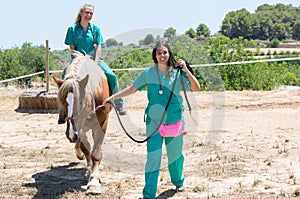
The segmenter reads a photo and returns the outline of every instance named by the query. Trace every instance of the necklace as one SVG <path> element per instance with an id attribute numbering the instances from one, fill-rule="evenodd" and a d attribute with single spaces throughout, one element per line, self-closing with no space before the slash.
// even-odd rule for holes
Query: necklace
<path id="1" fill-rule="evenodd" d="M 159 70 L 157 65 L 156 69 L 159 83 L 160 89 L 159 90 L 159 94 L 162 95 L 163 93 L 161 81 L 159 73 L 158 69 Z"/>

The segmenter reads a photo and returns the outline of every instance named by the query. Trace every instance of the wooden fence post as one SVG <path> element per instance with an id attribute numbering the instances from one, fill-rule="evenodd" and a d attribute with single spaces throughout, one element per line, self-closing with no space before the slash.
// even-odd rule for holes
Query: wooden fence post
<path id="1" fill-rule="evenodd" d="M 46 92 L 50 91 L 49 90 L 49 43 L 47 39 L 46 41 Z"/>

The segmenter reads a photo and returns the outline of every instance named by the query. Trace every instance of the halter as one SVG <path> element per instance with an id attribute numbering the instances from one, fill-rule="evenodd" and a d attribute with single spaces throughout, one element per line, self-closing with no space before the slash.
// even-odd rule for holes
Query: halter
<path id="1" fill-rule="evenodd" d="M 87 106 L 88 103 L 86 102 L 85 104 L 81 109 L 76 115 L 77 116 L 67 117 L 66 116 L 65 120 L 72 120 L 79 119 L 85 117 L 89 118 L 87 117 L 89 117 L 94 113 L 100 108 L 104 105 L 101 105 L 101 107 L 96 106 L 98 107 L 96 109 L 95 106 L 93 104 L 94 101 L 92 99 L 92 107 L 94 107 L 94 108 L 90 113 L 85 115 L 86 116 L 79 116 Z M 92 95 L 90 92 L 89 94 L 92 96 Z"/>
<path id="2" fill-rule="evenodd" d="M 84 110 L 87 106 L 88 105 L 88 101 L 86 101 L 83 105 L 81 109 L 79 111 L 75 116 L 73 114 L 71 117 L 67 117 L 66 116 L 65 121 L 69 121 L 71 122 L 73 127 L 76 132 L 77 130 L 77 126 L 76 128 L 75 121 L 76 119 L 87 118 L 91 117 L 91 116 L 94 111 L 93 109 L 90 113 L 88 113 L 85 115 L 81 115 Z M 72 79 L 74 82 L 77 75 L 73 75 L 66 78 L 66 80 L 68 79 Z M 74 85 L 74 84 L 75 83 L 71 83 L 73 84 L 73 94 L 76 89 L 78 90 L 80 88 L 74 88 L 78 86 Z M 90 99 L 93 99 L 93 95 L 90 91 L 89 93 L 88 91 L 87 96 L 90 95 L 91 97 Z M 94 101 L 92 100 L 92 107 L 96 107 L 94 105 Z M 78 132 L 79 134 L 79 138 L 80 136 L 80 132 Z"/>

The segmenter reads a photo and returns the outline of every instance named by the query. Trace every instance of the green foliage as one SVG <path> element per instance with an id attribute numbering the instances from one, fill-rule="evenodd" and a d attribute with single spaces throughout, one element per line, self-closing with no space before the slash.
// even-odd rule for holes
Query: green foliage
<path id="1" fill-rule="evenodd" d="M 129 49 L 121 51 L 120 51 L 118 56 L 114 56 L 114 60 L 110 63 L 109 64 L 111 68 L 116 68 L 114 69 L 121 68 L 138 68 L 147 67 L 149 63 L 153 63 L 151 56 L 151 53 L 147 48 L 143 49 L 137 48 L 139 49 Z M 104 60 L 106 60 L 105 57 L 108 57 L 105 54 Z"/>
<path id="2" fill-rule="evenodd" d="M 201 23 L 202 24 L 199 24 L 196 30 L 197 39 L 201 39 L 206 38 L 210 36 L 210 31 L 209 29 L 205 24 Z"/>
<path id="3" fill-rule="evenodd" d="M 298 39 L 297 35 L 299 31 L 298 26 L 296 22 L 300 20 L 300 7 L 294 7 L 291 5 L 285 5 L 280 3 L 273 6 L 272 5 L 264 4 L 258 7 L 255 13 L 251 14 L 245 9 L 241 9 L 236 11 L 232 11 L 228 13 L 225 17 L 222 22 L 221 29 L 221 33 L 226 36 L 232 39 L 241 36 L 248 39 L 259 39 L 264 40 L 276 38 L 280 40 L 295 38 Z"/>
<path id="4" fill-rule="evenodd" d="M 7 50 L 4 51 L 0 51 L 0 80 L 8 79 L 14 77 L 15 77 L 26 74 L 25 73 L 25 66 L 19 63 L 19 51 Z"/>
<path id="5" fill-rule="evenodd" d="M 296 75 L 290 72 L 287 72 L 283 77 L 282 81 L 284 84 L 285 85 L 290 85 L 295 86 L 299 84 L 300 82 L 300 78 L 298 78 L 295 76 Z"/>
<path id="6" fill-rule="evenodd" d="M 268 45 L 269 47 L 274 48 L 278 48 L 280 44 L 280 42 L 277 38 L 273 38 Z"/>
<path id="7" fill-rule="evenodd" d="M 191 38 L 196 38 L 197 35 L 196 34 L 195 30 L 191 28 L 185 32 L 185 36 L 186 35 Z"/>
<path id="8" fill-rule="evenodd" d="M 163 40 L 167 40 L 171 47 L 174 55 L 176 59 L 181 58 L 193 65 L 200 64 L 208 64 L 204 67 L 194 67 L 193 71 L 201 86 L 201 90 L 271 90 L 280 85 L 291 85 L 300 86 L 300 61 L 276 62 L 264 62 L 252 64 L 233 64 L 229 62 L 236 62 L 254 60 L 260 55 L 272 58 L 299 56 L 299 53 L 269 52 L 265 53 L 261 52 L 254 39 L 269 40 L 269 46 L 274 47 L 278 47 L 280 42 L 284 42 L 292 38 L 300 41 L 300 8 L 279 3 L 273 6 L 266 4 L 259 6 L 253 14 L 244 9 L 227 13 L 223 21 L 220 33 L 213 37 L 209 37 L 210 33 L 208 28 L 205 24 L 201 24 L 197 27 L 196 31 L 191 28 L 182 35 L 177 36 L 175 29 L 171 27 L 165 30 L 163 38 L 158 35 L 156 39 L 152 34 L 148 34 L 144 39 L 140 40 L 140 46 L 133 44 L 125 46 L 112 38 L 106 40 L 106 44 L 102 50 L 102 56 L 104 60 L 115 72 L 119 80 L 120 88 L 123 88 L 131 84 L 133 79 L 139 74 L 141 69 L 153 65 L 151 54 L 155 41 Z M 13 48 L 4 50 L 0 49 L 0 80 L 16 77 L 45 70 L 45 46 L 33 46 L 29 43 L 24 43 L 21 48 Z M 49 63 L 50 69 L 63 69 L 70 61 L 70 53 L 68 48 L 64 50 L 50 51 L 49 58 Z M 140 70 L 133 70 L 129 71 L 115 69 L 123 69 L 126 68 L 140 68 Z M 229 63 L 216 66 L 212 65 L 216 63 Z M 252 47 L 252 51 L 246 49 Z"/>
<path id="9" fill-rule="evenodd" d="M 30 43 L 24 43 L 20 49 L 16 47 L 11 49 L 1 50 L 0 53 L 0 80 L 7 79 L 38 72 L 45 71 L 46 67 L 46 51 L 44 46 L 34 46 Z M 57 64 L 56 60 L 51 56 L 49 56 L 49 69 L 54 69 Z"/>
<path id="10" fill-rule="evenodd" d="M 209 43 L 210 48 L 209 49 L 209 53 L 211 57 L 214 61 L 215 63 L 228 62 L 232 62 L 244 60 L 248 60 L 252 59 L 254 54 L 252 51 L 246 50 L 245 50 L 244 46 L 253 45 L 249 40 L 245 39 L 242 37 L 236 38 L 231 40 L 231 39 L 225 36 L 220 36 L 216 37 L 210 38 Z"/>
<path id="11" fill-rule="evenodd" d="M 155 43 L 155 39 L 153 35 L 152 34 L 148 34 L 144 39 L 139 41 L 139 44 L 142 45 L 149 45 Z"/>
<path id="12" fill-rule="evenodd" d="M 200 41 L 192 39 L 185 35 L 174 37 L 170 42 L 169 42 L 173 52 L 175 59 L 181 58 L 190 63 L 191 65 L 196 64 L 207 64 L 215 62 L 211 58 L 208 52 L 207 48 L 208 44 L 206 40 Z M 223 90 L 223 84 L 221 77 L 215 67 L 206 67 L 204 68 L 195 68 L 194 73 L 200 84 L 203 90 Z"/>
<path id="13" fill-rule="evenodd" d="M 291 61 L 287 62 L 277 62 L 265 63 L 224 65 L 218 66 L 197 67 L 193 68 L 194 73 L 200 84 L 202 90 L 272 90 L 275 86 L 284 85 L 300 85 L 299 79 L 300 77 L 300 68 L 299 61 Z M 169 43 L 176 59 L 181 58 L 188 62 L 192 65 L 197 64 L 209 64 L 229 62 L 246 61 L 255 59 L 254 55 L 260 52 L 260 47 L 256 47 L 255 41 L 246 39 L 242 37 L 231 39 L 225 36 L 220 35 L 206 40 L 198 40 L 192 39 L 186 35 L 174 36 L 170 39 Z M 130 46 L 119 48 L 109 49 L 107 48 L 103 49 L 104 60 L 114 69 L 125 68 L 145 68 L 154 64 L 151 55 L 153 45 L 151 44 L 141 48 L 134 46 Z M 120 87 L 123 88 L 131 84 L 133 80 L 141 71 L 115 71 L 120 81 Z M 257 50 L 252 51 L 246 50 L 246 47 L 251 47 Z M 279 56 L 288 56 L 285 54 Z"/>
<path id="14" fill-rule="evenodd" d="M 105 45 L 108 47 L 116 47 L 118 44 L 117 40 L 113 38 L 110 38 L 105 41 Z"/>
<path id="15" fill-rule="evenodd" d="M 300 40 L 300 20 L 298 20 L 295 24 L 293 31 L 293 35 L 292 38 L 296 40 Z"/>
<path id="16" fill-rule="evenodd" d="M 176 37 L 176 29 L 175 29 L 172 27 L 171 27 L 167 29 L 164 33 L 163 37 L 167 39 L 169 42 L 175 35 Z"/>
<path id="17" fill-rule="evenodd" d="M 23 44 L 20 50 L 18 60 L 19 58 L 19 64 L 20 62 L 23 66 L 27 67 L 27 72 L 32 73 L 40 71 L 45 71 L 46 67 L 45 56 L 45 47 L 39 47 L 33 48 L 31 44 L 30 43 L 27 43 Z"/>
<path id="18" fill-rule="evenodd" d="M 66 66 L 66 65 L 70 63 L 71 56 L 70 55 L 70 50 L 67 48 L 63 50 L 55 50 L 50 52 L 50 60 L 49 62 L 51 63 L 50 66 L 51 69 L 57 69 L 55 70 L 62 69 Z M 53 62 L 52 64 L 53 60 L 55 60 L 54 63 Z"/>
<path id="19" fill-rule="evenodd" d="M 299 85 L 299 81 L 296 79 L 300 77 L 300 67 L 297 62 L 289 61 L 288 63 L 284 62 L 260 63 L 251 64 L 233 65 L 224 65 L 216 67 L 218 70 L 224 83 L 224 88 L 227 90 L 272 90 L 275 86 L 282 85 Z M 254 59 L 253 52 L 245 50 L 243 46 L 249 42 L 241 37 L 230 40 L 228 37 L 222 36 L 218 36 L 220 37 L 211 38 L 209 45 L 210 46 L 209 50 L 211 58 L 213 59 L 215 63 L 233 62 L 245 60 L 245 61 Z M 292 73 L 295 77 L 291 76 Z M 257 48 L 257 53 L 259 50 Z"/>
<path id="20" fill-rule="evenodd" d="M 245 38 L 251 38 L 252 30 L 252 22 L 251 20 L 252 16 L 246 9 L 242 9 L 235 12 L 229 12 L 224 19 L 222 23 L 221 33 L 230 38 L 236 38 L 242 36 Z"/>
<path id="21" fill-rule="evenodd" d="M 116 50 L 106 49 L 104 49 L 103 54 L 104 61 L 108 63 L 110 67 L 114 69 L 131 68 L 142 68 L 147 67 L 154 64 L 153 63 L 151 56 L 151 52 L 148 48 L 142 49 L 144 48 L 120 48 Z M 130 72 L 126 71 L 115 71 L 115 73 L 120 81 L 119 82 L 119 86 L 121 89 L 131 84 L 133 79 L 137 76 L 140 71 L 135 70 Z"/>
<path id="22" fill-rule="evenodd" d="M 144 45 L 147 45 L 155 43 L 155 39 L 153 35 L 152 34 L 148 34 L 148 36 L 147 34 L 144 40 Z"/>

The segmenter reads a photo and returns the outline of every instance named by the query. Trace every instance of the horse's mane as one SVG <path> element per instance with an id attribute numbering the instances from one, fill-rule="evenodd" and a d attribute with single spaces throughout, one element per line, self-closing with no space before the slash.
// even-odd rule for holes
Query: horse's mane
<path id="1" fill-rule="evenodd" d="M 75 92 L 79 90 L 76 87 L 76 81 L 81 80 L 87 76 L 85 75 L 89 75 L 89 79 L 86 90 L 92 94 L 94 93 L 96 89 L 102 89 L 101 81 L 99 81 L 103 78 L 107 78 L 106 77 L 103 70 L 99 67 L 97 63 L 91 59 L 88 55 L 77 54 L 75 58 L 71 61 L 73 62 L 65 68 L 65 80 L 63 84 L 61 86 L 59 90 L 58 96 L 61 101 L 64 100 L 69 92 Z M 79 93 L 75 93 L 73 94 L 77 94 Z"/>
<path id="2" fill-rule="evenodd" d="M 61 86 L 58 92 L 58 98 L 61 103 L 64 99 L 66 99 L 67 96 L 69 92 L 73 92 L 75 95 L 74 91 L 75 92 L 79 89 L 75 89 L 76 86 L 77 88 L 75 81 L 75 79 L 69 79 L 65 80 L 63 84 Z"/>

